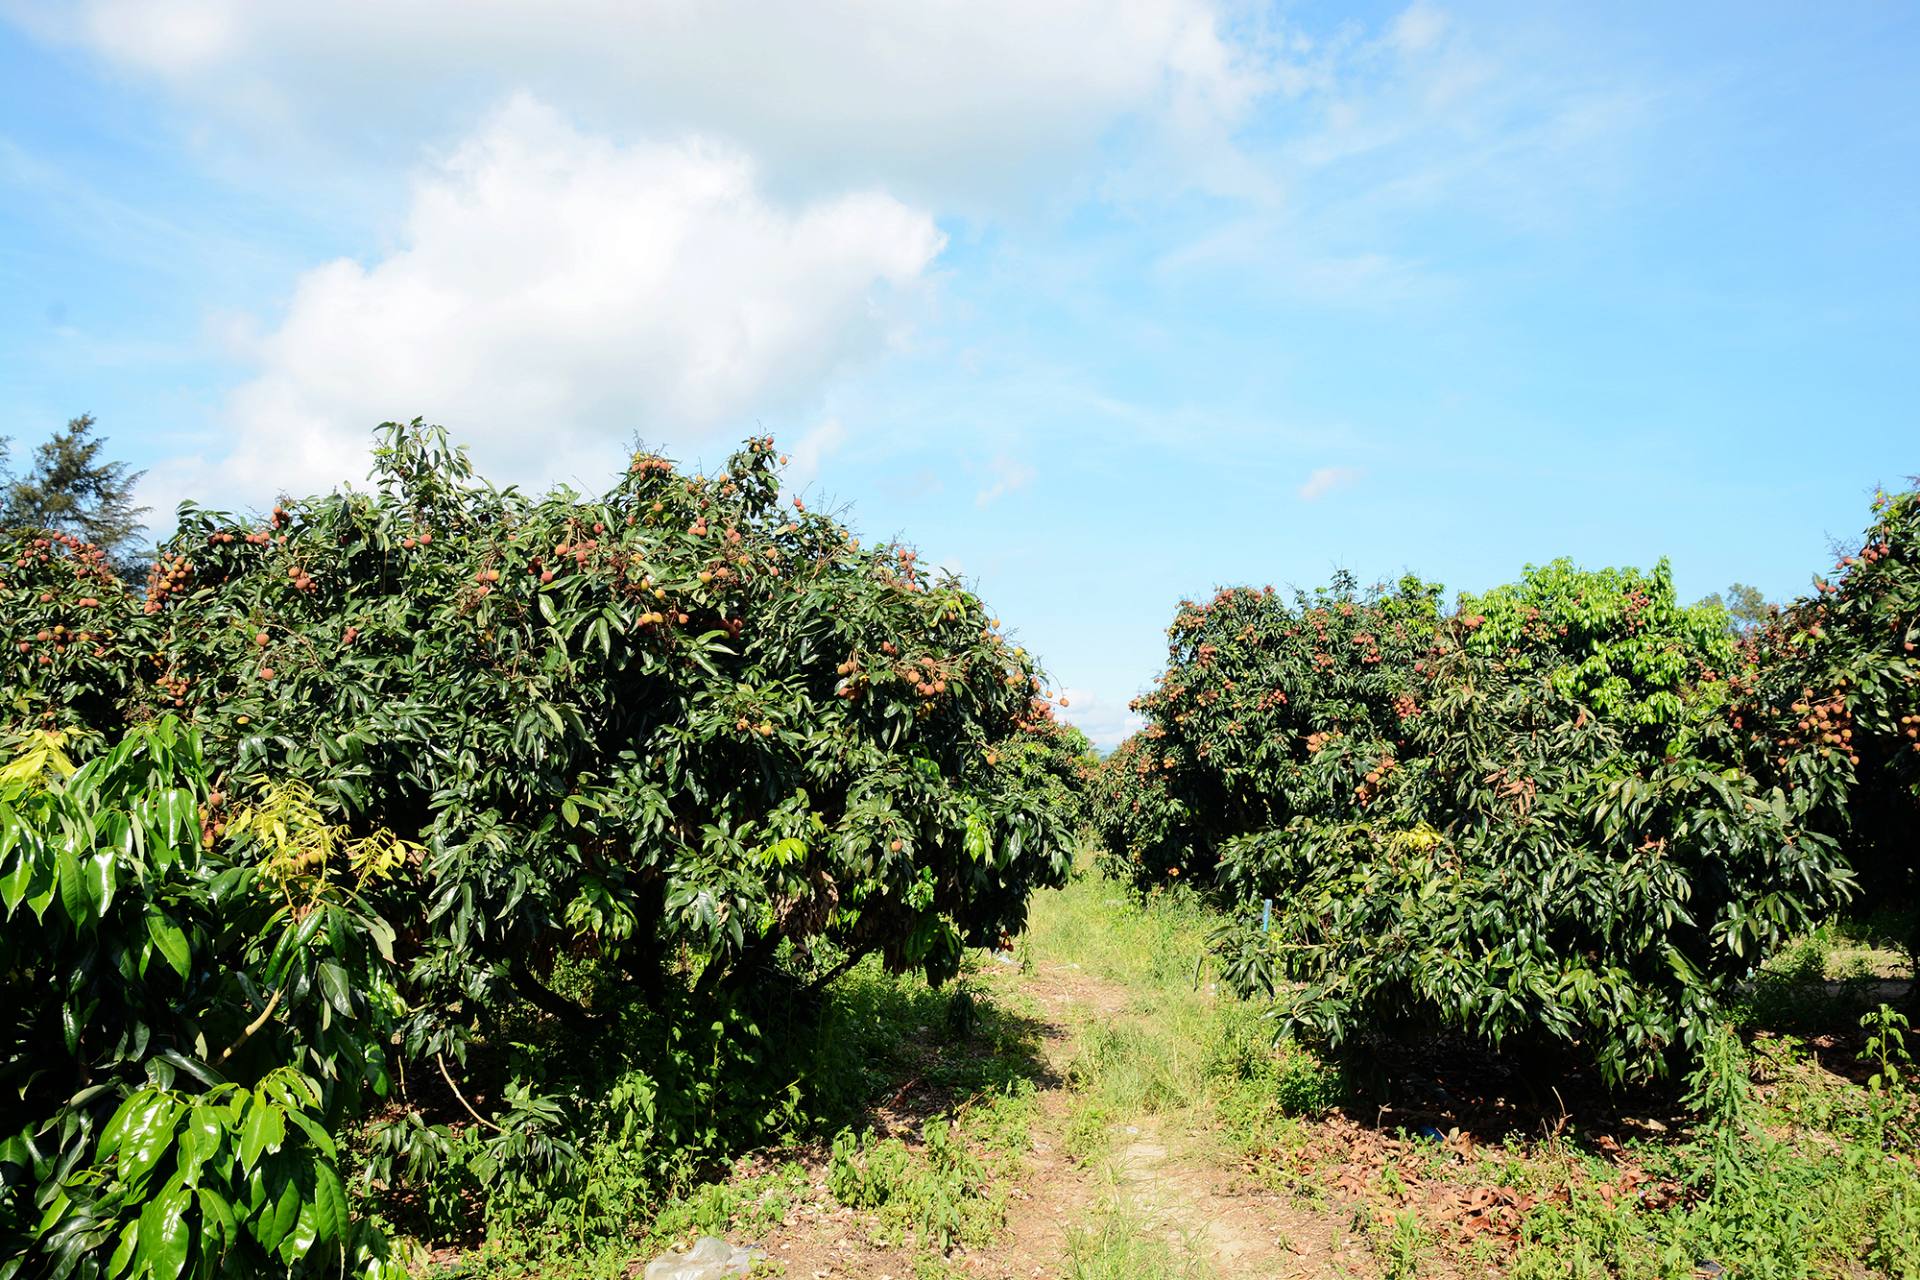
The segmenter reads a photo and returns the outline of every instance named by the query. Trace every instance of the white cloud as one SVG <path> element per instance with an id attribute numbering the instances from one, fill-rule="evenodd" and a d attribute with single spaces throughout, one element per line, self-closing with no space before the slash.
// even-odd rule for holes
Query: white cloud
<path id="1" fill-rule="evenodd" d="M 347 150 L 378 147 L 385 138 L 443 134 L 481 101 L 524 88 L 615 133 L 698 131 L 730 138 L 799 181 L 836 183 L 887 180 L 918 192 L 971 193 L 1054 168 L 1061 156 L 1095 141 L 1118 120 L 1137 113 L 1178 119 L 1183 132 L 1210 127 L 1242 110 L 1263 81 L 1208 0 L 832 0 L 802 5 L 726 0 L 329 0 L 0 0 L 0 8 L 43 38 L 78 45 L 281 145 L 295 136 L 344 142 Z"/>
<path id="2" fill-rule="evenodd" d="M 789 451 L 790 464 L 785 474 L 787 485 L 794 489 L 804 489 L 818 478 L 822 462 L 841 448 L 847 440 L 846 428 L 838 418 L 830 418 L 811 429 L 794 444 Z"/>
<path id="3" fill-rule="evenodd" d="M 524 97 L 513 100 L 443 162 L 416 180 L 398 248 L 375 262 L 337 260 L 306 272 L 278 324 L 241 344 L 258 371 L 231 399 L 232 452 L 199 466 L 209 480 L 254 500 L 280 486 L 313 486 L 362 474 L 369 428 L 383 419 L 426 415 L 471 444 L 484 469 L 523 481 L 577 478 L 598 485 L 629 435 L 678 444 L 716 430 L 750 430 L 756 414 L 804 404 L 838 368 L 887 347 L 911 314 L 910 301 L 945 241 L 930 216 L 884 194 L 861 192 L 789 206 L 763 195 L 749 160 L 729 147 L 700 141 L 622 146 L 580 132 L 550 108 Z M 813 459 L 839 441 L 835 424 L 809 438 Z"/>
<path id="4" fill-rule="evenodd" d="M 1444 34 L 1448 25 L 1448 16 L 1437 7 L 1422 0 L 1417 0 L 1394 20 L 1389 35 L 1392 43 L 1401 53 L 1418 54 L 1433 46 Z"/>
<path id="5" fill-rule="evenodd" d="M 1029 485 L 1037 474 L 1033 466 L 1007 456 L 1002 455 L 995 458 L 990 467 L 991 482 L 976 493 L 975 500 L 977 506 L 984 507 L 1013 492 Z"/>
<path id="6" fill-rule="evenodd" d="M 1461 232 L 1477 223 L 1504 233 L 1565 234 L 1629 184 L 1636 140 L 1655 117 L 1659 96 L 1616 63 L 1602 61 L 1581 43 L 1576 24 L 1462 21 L 1429 0 L 1419 0 L 1378 25 L 1345 24 L 1318 41 L 1296 34 L 1269 67 L 1276 95 L 1236 145 L 1236 164 L 1261 175 L 1262 184 L 1242 184 L 1238 206 L 1157 255 L 1158 268 L 1174 275 L 1204 273 L 1271 292 L 1276 286 L 1316 302 L 1379 307 L 1444 297 L 1460 288 L 1454 253 L 1475 241 Z"/>
<path id="7" fill-rule="evenodd" d="M 1302 500 L 1310 502 L 1316 501 L 1332 491 L 1349 486 L 1357 481 L 1364 474 L 1357 468 L 1329 466 L 1315 469 L 1296 491 Z"/>
<path id="8" fill-rule="evenodd" d="M 1582 207 L 1617 175 L 1619 143 L 1645 121 L 1650 94 L 1616 74 L 1596 76 L 1583 52 L 1527 23 L 1460 25 L 1436 5 L 1416 0 L 1377 36 L 1337 42 L 1319 53 L 1315 77 L 1300 99 L 1311 125 L 1291 135 L 1276 158 L 1298 186 L 1312 188 L 1318 208 L 1376 234 L 1385 216 L 1445 204 L 1469 207 L 1482 216 L 1512 224 L 1536 225 Z"/>
<path id="9" fill-rule="evenodd" d="M 1060 713 L 1060 718 L 1080 729 L 1101 750 L 1110 750 L 1133 733 L 1144 727 L 1145 721 L 1140 714 L 1131 710 L 1126 699 L 1117 700 L 1105 697 L 1091 690 L 1079 688 L 1066 688 L 1061 693 L 1068 699 L 1068 707 Z"/>

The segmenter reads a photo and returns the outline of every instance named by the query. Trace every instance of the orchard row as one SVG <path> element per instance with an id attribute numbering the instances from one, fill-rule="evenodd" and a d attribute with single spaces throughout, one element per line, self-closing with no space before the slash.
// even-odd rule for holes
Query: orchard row
<path id="1" fill-rule="evenodd" d="M 1239 587 L 1179 608 L 1158 687 L 1135 704 L 1148 721 L 1099 770 L 1094 804 L 1103 845 L 1117 871 L 1147 886 L 1182 879 L 1211 887 L 1235 913 L 1219 940 L 1233 982 L 1274 1002 L 1284 1027 L 1332 1044 L 1419 1028 L 1459 1032 L 1495 1045 L 1558 1050 L 1620 1082 L 1659 1075 L 1698 1047 L 1722 1005 L 1786 939 L 1863 900 L 1917 914 L 1915 831 L 1920 823 L 1920 492 L 1880 496 L 1861 546 L 1810 594 L 1743 632 L 1717 604 L 1682 605 L 1667 570 L 1587 572 L 1557 561 L 1445 611 L 1438 587 L 1413 578 L 1365 591 L 1349 576 L 1293 597 Z"/>
<path id="2" fill-rule="evenodd" d="M 61 536 L 23 538 L 0 560 L 1 702 L 22 737 L 0 782 L 0 965 L 8 984 L 0 1266 L 117 1277 L 393 1270 L 370 1213 L 439 1239 L 512 1214 L 591 1215 L 600 1159 L 654 1177 L 792 1124 L 805 1099 L 771 1014 L 799 1018 L 823 982 L 867 954 L 938 981 L 956 973 L 963 951 L 1020 930 L 1030 892 L 1066 874 L 1073 828 L 1075 737 L 1055 724 L 1039 672 L 960 582 L 926 574 L 911 548 L 861 545 L 836 521 L 781 499 L 772 441 L 753 439 L 716 475 L 695 475 L 643 454 L 604 496 L 528 496 L 484 484 L 436 430 L 384 428 L 373 490 L 285 500 L 261 521 L 187 507 L 142 591 L 122 584 L 98 549 Z"/>

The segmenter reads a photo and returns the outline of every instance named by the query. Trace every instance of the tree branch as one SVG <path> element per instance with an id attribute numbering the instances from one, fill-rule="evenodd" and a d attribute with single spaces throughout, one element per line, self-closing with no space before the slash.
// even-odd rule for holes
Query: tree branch
<path id="1" fill-rule="evenodd" d="M 873 946 L 867 945 L 852 951 L 830 970 L 812 981 L 800 993 L 801 999 L 809 999 L 843 975 L 873 951 Z"/>
<path id="2" fill-rule="evenodd" d="M 269 1000 L 258 1016 L 244 1028 L 237 1039 L 221 1052 L 215 1063 L 216 1067 L 222 1066 L 258 1032 L 270 1019 L 282 996 L 284 988 L 278 988 L 272 994 Z"/>
<path id="3" fill-rule="evenodd" d="M 436 1053 L 435 1057 L 440 1073 L 455 1097 L 472 1118 L 478 1123 L 499 1133 L 504 1133 L 503 1129 L 496 1123 L 484 1117 L 467 1101 L 448 1070 L 442 1054 Z"/>
<path id="4" fill-rule="evenodd" d="M 709 998 L 724 986 L 732 986 L 751 974 L 771 959 L 780 942 L 778 934 L 768 933 L 760 936 L 745 948 L 733 963 L 724 965 L 715 960 L 710 962 L 697 981 L 693 993 L 695 1000 Z"/>
<path id="5" fill-rule="evenodd" d="M 582 1032 L 591 1031 L 593 1020 L 587 1009 L 549 989 L 535 977 L 522 958 L 516 957 L 508 962 L 509 977 L 518 992 L 538 1009 L 554 1017 L 572 1030 Z"/>

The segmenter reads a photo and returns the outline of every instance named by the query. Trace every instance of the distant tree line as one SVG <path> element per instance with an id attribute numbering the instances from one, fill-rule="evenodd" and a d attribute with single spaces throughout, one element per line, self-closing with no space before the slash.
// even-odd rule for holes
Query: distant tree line
<path id="1" fill-rule="evenodd" d="M 107 438 L 96 434 L 97 421 L 91 414 L 82 414 L 34 450 L 30 470 L 16 478 L 10 468 L 10 440 L 0 436 L 0 530 L 41 535 L 67 534 L 105 549 L 112 567 L 129 582 L 144 577 L 148 564 L 143 535 L 146 508 L 135 504 L 134 491 L 144 473 L 106 455 Z"/>

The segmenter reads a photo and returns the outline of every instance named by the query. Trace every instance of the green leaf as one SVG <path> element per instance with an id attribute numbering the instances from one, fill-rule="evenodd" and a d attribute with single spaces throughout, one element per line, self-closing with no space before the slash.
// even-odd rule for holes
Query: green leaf
<path id="1" fill-rule="evenodd" d="M 301 1199 L 298 1188 L 290 1177 L 280 1182 L 278 1193 L 250 1225 L 255 1237 L 264 1248 L 271 1251 L 277 1248 L 296 1224 L 301 1210 Z"/>
<path id="2" fill-rule="evenodd" d="M 193 1196 L 176 1174 L 159 1194 L 147 1203 L 141 1212 L 138 1252 L 150 1269 L 154 1280 L 178 1280 L 186 1265 L 193 1235 L 186 1213 L 193 1202 Z"/>
<path id="3" fill-rule="evenodd" d="M 56 872 L 61 904 L 69 920 L 78 928 L 93 923 L 93 901 L 87 891 L 85 880 L 78 861 L 69 848 L 60 848 L 55 855 Z"/>
<path id="4" fill-rule="evenodd" d="M 163 839 L 167 847 L 176 850 L 188 845 L 199 828 L 197 805 L 194 795 L 184 788 L 171 788 L 160 796 L 160 811 L 163 822 Z"/>
<path id="5" fill-rule="evenodd" d="M 258 1164 L 262 1153 L 279 1150 L 284 1140 L 286 1126 L 282 1108 L 255 1092 L 247 1104 L 241 1131 L 240 1155 L 243 1168 L 250 1169 Z"/>
<path id="6" fill-rule="evenodd" d="M 100 914 L 104 916 L 112 901 L 117 884 L 115 872 L 115 851 L 111 848 L 101 848 L 81 862 L 81 870 L 91 898 Z"/>
<path id="7" fill-rule="evenodd" d="M 333 1137 L 324 1126 L 300 1111 L 291 1109 L 286 1112 L 286 1119 L 304 1132 L 308 1138 L 327 1160 L 337 1159 L 337 1145 Z"/>
<path id="8" fill-rule="evenodd" d="M 7 915 L 11 916 L 25 896 L 31 880 L 32 867 L 27 849 L 23 847 L 18 852 L 18 856 L 12 867 L 4 876 L 0 876 L 0 905 L 4 905 Z"/>
<path id="9" fill-rule="evenodd" d="M 789 836 L 775 841 L 759 851 L 757 857 L 765 865 L 773 867 L 784 867 L 800 861 L 806 857 L 808 850 L 806 842 L 800 838 Z"/>
<path id="10" fill-rule="evenodd" d="M 126 1116 L 118 1135 L 119 1178 L 130 1186 L 137 1186 L 172 1146 L 175 1124 L 181 1110 L 179 1102 L 169 1094 L 157 1091 L 141 1091 L 122 1106 Z"/>
<path id="11" fill-rule="evenodd" d="M 183 980 L 188 977 L 191 958 L 191 953 L 185 934 L 168 916 L 157 911 L 149 911 L 146 917 L 147 931 L 153 943 L 177 974 Z"/>
<path id="12" fill-rule="evenodd" d="M 136 1257 L 139 1234 L 139 1218 L 128 1222 L 122 1230 L 119 1243 L 108 1261 L 106 1275 L 110 1280 L 114 1280 L 125 1272 L 133 1263 Z"/>
<path id="13" fill-rule="evenodd" d="M 354 1013 L 350 983 L 346 970 L 334 960 L 321 961 L 317 968 L 318 981 L 327 1002 L 344 1017 L 352 1017 Z"/>
<path id="14" fill-rule="evenodd" d="M 185 1127 L 179 1133 L 178 1171 L 187 1185 L 195 1186 L 200 1170 L 219 1148 L 224 1131 L 220 1116 L 223 1109 L 209 1106 L 203 1102 L 197 1102 L 190 1109 Z"/>
<path id="15" fill-rule="evenodd" d="M 224 1252 L 238 1240 L 238 1225 L 232 1207 L 223 1196 L 205 1188 L 199 1188 L 196 1194 L 200 1206 L 203 1232 L 217 1247 L 209 1250 L 204 1242 L 202 1247 L 203 1255 Z"/>
<path id="16" fill-rule="evenodd" d="M 329 1163 L 319 1162 L 314 1165 L 315 1180 L 314 1197 L 314 1224 L 318 1239 L 325 1241 L 341 1241 L 345 1239 L 350 1225 L 348 1202 L 343 1188 L 336 1172 Z"/>
<path id="17" fill-rule="evenodd" d="M 283 1262 L 290 1268 L 310 1251 L 317 1238 L 316 1207 L 310 1202 L 300 1204 L 292 1228 L 281 1240 L 277 1251 Z"/>

